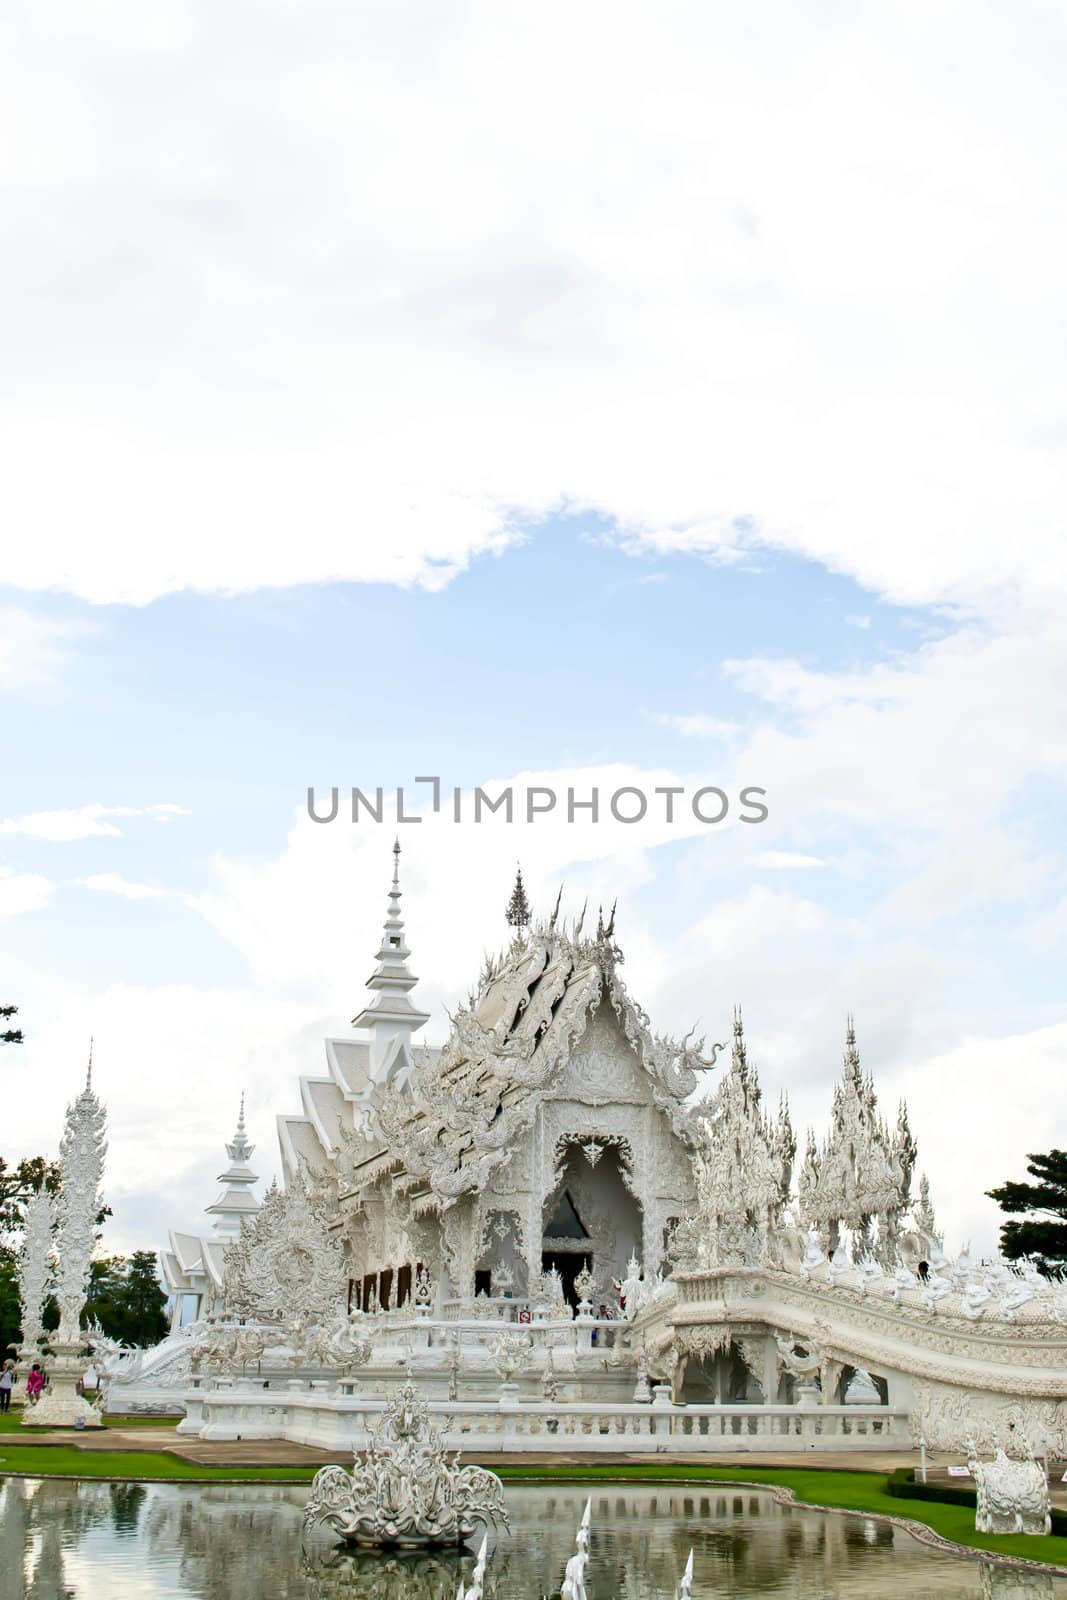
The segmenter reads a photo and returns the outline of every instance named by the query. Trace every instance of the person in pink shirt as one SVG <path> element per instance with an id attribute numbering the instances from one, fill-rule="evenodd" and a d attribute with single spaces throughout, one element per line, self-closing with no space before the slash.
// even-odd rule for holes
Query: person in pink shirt
<path id="1" fill-rule="evenodd" d="M 36 1403 L 44 1387 L 44 1375 L 39 1364 L 34 1362 L 26 1379 L 26 1394 L 28 1402 Z"/>

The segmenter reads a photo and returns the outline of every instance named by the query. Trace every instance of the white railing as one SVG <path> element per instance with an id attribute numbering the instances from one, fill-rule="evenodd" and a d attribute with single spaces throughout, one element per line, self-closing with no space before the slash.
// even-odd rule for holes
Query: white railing
<path id="1" fill-rule="evenodd" d="M 851 1450 L 908 1446 L 907 1412 L 878 1406 L 676 1406 L 658 1399 L 654 1404 L 594 1404 L 430 1402 L 429 1413 L 447 1448 L 471 1453 L 510 1452 L 596 1453 Z M 294 1381 L 284 1386 L 263 1385 L 252 1380 L 219 1381 L 186 1395 L 188 1415 L 180 1430 L 208 1439 L 280 1438 L 346 1452 L 364 1449 L 387 1403 L 342 1393 L 336 1384 Z"/>

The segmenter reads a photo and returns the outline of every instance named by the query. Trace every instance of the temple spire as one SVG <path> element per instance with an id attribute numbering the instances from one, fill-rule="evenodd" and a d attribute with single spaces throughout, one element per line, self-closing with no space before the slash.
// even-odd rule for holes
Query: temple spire
<path id="1" fill-rule="evenodd" d="M 506 911 L 506 922 L 515 929 L 517 935 L 521 935 L 529 925 L 531 918 L 531 912 L 522 877 L 521 866 L 518 866 L 514 885 Z"/>
<path id="2" fill-rule="evenodd" d="M 88 1057 L 86 1087 L 86 1092 L 92 1092 L 92 1078 L 93 1050 L 94 1040 L 92 1035 L 90 1041 Z"/>
<path id="3" fill-rule="evenodd" d="M 251 1192 L 251 1186 L 259 1180 L 247 1165 L 255 1147 L 247 1139 L 245 1124 L 245 1096 L 242 1090 L 236 1130 L 233 1138 L 225 1146 L 230 1165 L 217 1177 L 223 1188 L 214 1204 L 206 1208 L 207 1213 L 215 1217 L 214 1231 L 225 1243 L 240 1237 L 242 1220 L 255 1214 L 260 1207 Z"/>
<path id="4" fill-rule="evenodd" d="M 382 938 L 376 957 L 378 964 L 366 985 L 375 997 L 353 1020 L 353 1027 L 368 1029 L 371 1033 L 370 1078 L 378 1083 L 391 1077 L 399 1055 L 410 1048 L 410 1036 L 427 1021 L 429 1014 L 418 1012 L 408 997 L 418 980 L 406 964 L 411 952 L 407 946 L 400 904 L 402 894 L 399 877 L 400 846 L 398 839 L 393 846 L 394 865 Z"/>

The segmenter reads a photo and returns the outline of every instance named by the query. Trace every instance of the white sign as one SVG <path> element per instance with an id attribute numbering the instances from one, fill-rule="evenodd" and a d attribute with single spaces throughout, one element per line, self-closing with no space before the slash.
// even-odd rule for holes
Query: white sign
<path id="1" fill-rule="evenodd" d="M 959 1477 L 970 1477 L 971 1475 L 969 1468 L 962 1465 L 949 1465 L 947 1471 L 950 1476 Z"/>

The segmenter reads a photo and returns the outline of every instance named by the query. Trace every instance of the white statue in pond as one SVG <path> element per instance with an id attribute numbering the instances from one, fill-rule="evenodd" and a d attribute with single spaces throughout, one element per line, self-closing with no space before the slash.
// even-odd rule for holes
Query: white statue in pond
<path id="1" fill-rule="evenodd" d="M 560 1600 L 587 1600 L 587 1593 L 584 1581 L 585 1570 L 589 1557 L 589 1544 L 591 1513 L 591 1500 L 587 1500 L 581 1523 L 577 1533 L 575 1554 L 568 1560 L 560 1593 Z"/>
<path id="2" fill-rule="evenodd" d="M 464 1543 L 477 1525 L 498 1519 L 509 1526 L 499 1477 L 479 1466 L 458 1467 L 458 1458 L 449 1463 L 438 1433 L 429 1423 L 426 1402 L 418 1397 L 410 1379 L 392 1399 L 362 1458 L 357 1454 L 352 1472 L 334 1464 L 321 1469 L 314 1478 L 304 1515 L 305 1532 L 325 1532 L 350 1544 L 407 1548 Z"/>

